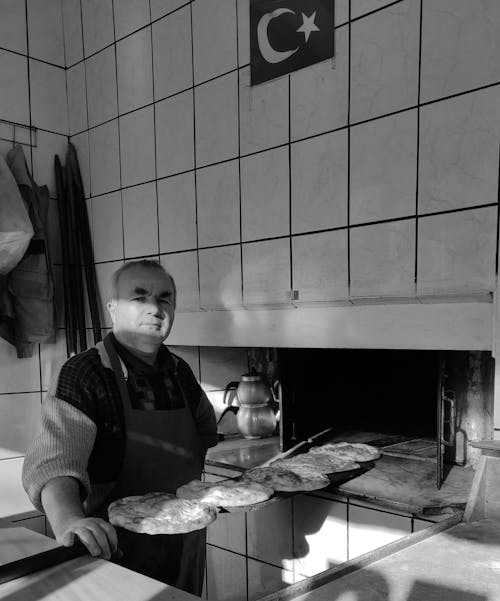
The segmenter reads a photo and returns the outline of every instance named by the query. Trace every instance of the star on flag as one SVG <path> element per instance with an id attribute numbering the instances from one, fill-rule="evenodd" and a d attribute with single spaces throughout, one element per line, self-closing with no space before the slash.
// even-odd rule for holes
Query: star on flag
<path id="1" fill-rule="evenodd" d="M 303 32 L 305 36 L 305 42 L 307 43 L 309 39 L 310 34 L 315 31 L 321 31 L 315 24 L 316 12 L 315 10 L 308 18 L 303 12 L 302 14 L 303 24 L 295 31 L 299 32 Z"/>

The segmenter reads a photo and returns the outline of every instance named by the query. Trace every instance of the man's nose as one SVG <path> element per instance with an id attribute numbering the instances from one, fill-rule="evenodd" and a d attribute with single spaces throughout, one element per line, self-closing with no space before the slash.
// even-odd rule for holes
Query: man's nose
<path id="1" fill-rule="evenodd" d="M 154 315 L 162 317 L 163 313 L 164 313 L 163 308 L 160 302 L 156 299 L 150 299 L 148 305 L 148 312 Z"/>

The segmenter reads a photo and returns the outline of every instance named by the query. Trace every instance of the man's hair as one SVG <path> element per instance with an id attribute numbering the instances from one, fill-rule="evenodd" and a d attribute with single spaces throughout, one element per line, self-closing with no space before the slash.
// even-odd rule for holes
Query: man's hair
<path id="1" fill-rule="evenodd" d="M 177 291 L 175 281 L 172 275 L 157 261 L 149 259 L 141 259 L 139 260 L 129 261 L 125 263 L 113 273 L 111 281 L 111 299 L 118 299 L 118 287 L 121 276 L 125 273 L 137 267 L 141 268 L 150 269 L 169 277 L 172 283 L 174 292 L 174 306 L 175 308 L 177 297 Z"/>

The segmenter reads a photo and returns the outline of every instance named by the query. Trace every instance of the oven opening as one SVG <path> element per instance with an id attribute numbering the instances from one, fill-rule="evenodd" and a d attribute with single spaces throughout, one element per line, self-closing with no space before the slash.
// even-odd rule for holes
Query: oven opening
<path id="1" fill-rule="evenodd" d="M 493 360 L 490 352 L 474 351 L 447 351 L 368 349 L 322 349 L 280 348 L 278 352 L 279 375 L 282 387 L 282 402 L 281 445 L 284 450 L 330 427 L 331 431 L 318 441 L 339 440 L 370 443 L 383 448 L 384 453 L 436 462 L 441 452 L 445 464 L 468 465 L 468 439 L 492 438 Z M 440 439 L 451 443 L 438 445 Z"/>

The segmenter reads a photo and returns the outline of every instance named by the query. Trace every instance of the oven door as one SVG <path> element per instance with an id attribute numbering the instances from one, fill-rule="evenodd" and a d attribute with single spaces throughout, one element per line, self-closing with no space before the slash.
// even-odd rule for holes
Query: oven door
<path id="1" fill-rule="evenodd" d="M 449 456 L 453 451 L 455 447 L 456 431 L 456 404 L 455 393 L 447 385 L 446 365 L 444 353 L 440 353 L 439 358 L 440 365 L 438 387 L 437 410 L 437 463 L 436 482 L 438 490 L 441 487 L 446 477 L 446 465 L 450 465 Z"/>

